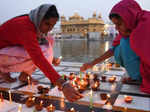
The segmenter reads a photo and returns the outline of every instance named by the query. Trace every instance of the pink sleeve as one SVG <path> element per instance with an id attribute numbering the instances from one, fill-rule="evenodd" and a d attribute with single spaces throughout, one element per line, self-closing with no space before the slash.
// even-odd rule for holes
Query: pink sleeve
<path id="1" fill-rule="evenodd" d="M 47 60 L 44 56 L 42 52 L 40 47 L 36 38 L 36 34 L 33 32 L 29 31 L 25 33 L 22 36 L 22 40 L 19 40 L 23 43 L 22 44 L 27 51 L 35 65 L 40 68 L 40 69 L 53 83 L 60 78 L 60 76 L 55 70 L 52 66 Z"/>

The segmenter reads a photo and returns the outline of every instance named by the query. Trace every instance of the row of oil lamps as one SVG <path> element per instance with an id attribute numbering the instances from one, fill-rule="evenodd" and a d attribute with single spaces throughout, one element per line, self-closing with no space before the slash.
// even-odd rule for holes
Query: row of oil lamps
<path id="1" fill-rule="evenodd" d="M 100 85 L 100 81 L 98 77 L 98 74 L 91 74 L 87 73 L 82 77 L 81 75 L 77 75 L 74 73 L 70 73 L 70 74 L 69 76 L 63 75 L 63 77 L 62 75 L 63 79 L 68 80 L 68 78 L 70 82 L 73 86 L 74 87 L 78 89 L 80 93 L 81 92 L 82 93 L 85 89 L 86 91 L 86 88 L 90 86 L 92 89 L 92 90 L 96 91 L 99 87 Z M 113 77 L 109 77 L 108 81 L 111 83 L 114 83 L 116 80 L 116 76 L 111 76 Z M 103 75 L 101 76 L 102 82 L 106 82 L 106 80 L 107 76 L 105 75 Z"/>
<path id="2" fill-rule="evenodd" d="M 41 100 L 39 104 L 36 104 L 35 99 L 35 97 L 29 97 L 26 102 L 27 103 L 25 103 L 27 107 L 31 107 L 35 106 L 35 108 L 37 111 L 41 111 L 43 108 L 43 101 Z M 55 110 L 55 106 L 51 104 L 50 105 L 46 107 L 47 112 L 54 112 Z M 109 95 L 105 93 L 101 93 L 100 96 L 102 100 L 106 100 L 111 97 L 109 96 L 111 95 Z M 124 101 L 127 103 L 131 103 L 133 99 L 131 96 L 124 96 Z M 0 93 L 0 102 L 3 103 L 4 101 L 3 95 L 4 94 Z M 9 100 L 11 104 L 12 102 L 11 91 L 7 92 L 9 93 Z M 66 111 L 68 112 L 75 112 L 77 111 L 73 108 L 71 108 Z M 21 104 L 20 104 L 18 108 L 18 112 L 21 112 L 22 109 Z"/>

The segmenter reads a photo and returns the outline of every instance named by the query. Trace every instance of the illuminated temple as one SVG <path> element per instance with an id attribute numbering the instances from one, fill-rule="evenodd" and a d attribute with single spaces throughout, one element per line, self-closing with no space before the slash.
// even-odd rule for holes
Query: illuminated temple
<path id="1" fill-rule="evenodd" d="M 103 20 L 102 19 L 101 14 L 100 14 L 97 16 L 95 12 L 94 12 L 91 18 L 85 19 L 77 13 L 74 13 L 74 15 L 70 17 L 69 17 L 68 21 L 65 16 L 61 16 L 61 23 L 62 37 L 72 36 L 75 37 L 86 37 L 92 34 L 99 37 L 104 34 L 104 29 L 105 31 L 104 25 L 105 25 Z"/>

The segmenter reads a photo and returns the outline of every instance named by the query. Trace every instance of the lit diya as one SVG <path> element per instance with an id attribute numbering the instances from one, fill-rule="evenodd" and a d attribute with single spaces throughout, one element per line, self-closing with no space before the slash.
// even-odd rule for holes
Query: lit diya
<path id="1" fill-rule="evenodd" d="M 78 85 L 78 90 L 81 94 L 82 93 L 84 92 L 86 88 L 82 86 Z"/>
<path id="2" fill-rule="evenodd" d="M 124 101 L 127 103 L 131 103 L 133 99 L 131 96 L 126 96 L 125 94 L 124 99 Z"/>
<path id="3" fill-rule="evenodd" d="M 100 83 L 101 82 L 98 81 L 94 82 L 94 83 L 91 88 L 92 88 L 93 91 L 97 91 L 98 87 L 99 87 Z"/>
<path id="4" fill-rule="evenodd" d="M 86 80 L 80 80 L 79 82 L 78 80 L 78 85 L 82 86 L 82 87 L 86 88 L 88 84 L 88 81 Z"/>
<path id="5" fill-rule="evenodd" d="M 41 101 L 40 104 L 36 104 L 35 107 L 35 108 L 37 111 L 41 111 L 43 108 L 43 101 Z"/>
<path id="6" fill-rule="evenodd" d="M 67 111 L 68 112 L 76 112 L 74 108 L 72 108 Z"/>
<path id="7" fill-rule="evenodd" d="M 110 83 L 114 83 L 116 80 L 116 76 L 113 76 L 109 78 L 109 81 Z"/>
<path id="8" fill-rule="evenodd" d="M 114 63 L 108 62 L 110 63 L 105 64 L 108 66 L 106 67 L 110 67 L 109 68 L 113 66 Z"/>
<path id="9" fill-rule="evenodd" d="M 52 104 L 46 107 L 47 111 L 48 112 L 54 112 L 55 110 L 55 106 L 53 106 Z"/>
<path id="10" fill-rule="evenodd" d="M 35 105 L 35 97 L 29 97 L 25 104 L 26 104 L 27 107 L 31 107 Z"/>
<path id="11" fill-rule="evenodd" d="M 41 94 L 47 94 L 49 92 L 49 88 L 48 87 L 38 86 L 37 89 L 38 89 L 38 93 Z"/>
<path id="12" fill-rule="evenodd" d="M 120 64 L 115 63 L 115 65 L 114 63 L 115 67 L 120 67 Z"/>

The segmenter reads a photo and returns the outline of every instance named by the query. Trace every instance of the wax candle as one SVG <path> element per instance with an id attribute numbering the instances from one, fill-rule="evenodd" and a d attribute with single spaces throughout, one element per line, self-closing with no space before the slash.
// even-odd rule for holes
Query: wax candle
<path id="1" fill-rule="evenodd" d="M 3 96 L 2 91 L 0 94 L 0 102 L 3 102 L 3 98 L 4 100 Z"/>
<path id="2" fill-rule="evenodd" d="M 42 106 L 43 102 L 44 101 L 40 101 L 40 106 Z"/>
<path id="3" fill-rule="evenodd" d="M 110 94 L 107 94 L 107 99 L 109 99 L 110 98 Z"/>
<path id="4" fill-rule="evenodd" d="M 115 91 L 116 89 L 116 84 L 112 84 L 111 87 L 111 91 Z"/>
<path id="5" fill-rule="evenodd" d="M 28 86 L 29 88 L 27 89 L 30 89 L 31 85 L 30 76 L 27 77 L 28 82 Z"/>
<path id="6" fill-rule="evenodd" d="M 90 94 L 90 108 L 93 108 L 93 91 L 91 89 Z"/>
<path id="7" fill-rule="evenodd" d="M 78 73 L 80 74 L 80 78 L 82 81 L 82 72 Z"/>
<path id="8" fill-rule="evenodd" d="M 18 112 L 22 112 L 22 104 L 19 104 L 18 108 Z"/>
<path id="9" fill-rule="evenodd" d="M 11 92 L 9 89 L 8 93 L 9 91 L 9 99 L 10 103 L 12 103 L 12 99 Z"/>

